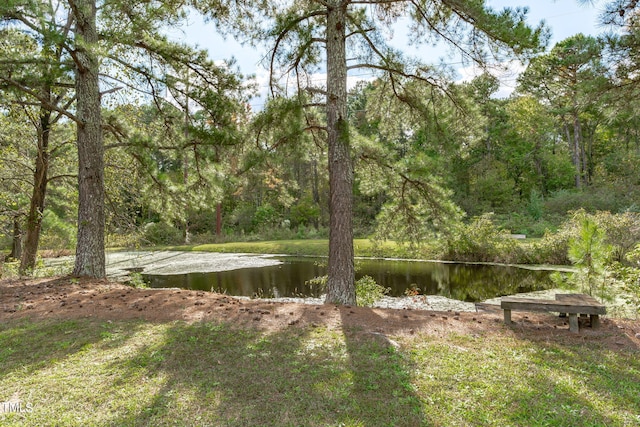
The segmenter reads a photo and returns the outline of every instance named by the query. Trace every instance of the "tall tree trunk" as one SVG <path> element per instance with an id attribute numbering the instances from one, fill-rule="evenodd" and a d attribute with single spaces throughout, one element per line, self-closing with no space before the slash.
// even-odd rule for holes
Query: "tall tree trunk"
<path id="1" fill-rule="evenodd" d="M 105 225 L 104 190 L 104 149 L 102 136 L 101 107 L 98 72 L 99 64 L 96 54 L 90 50 L 97 45 L 98 39 L 96 27 L 96 0 L 76 0 L 73 10 L 76 20 L 76 81 L 77 115 L 80 120 L 77 131 L 78 159 L 79 170 L 78 175 L 79 194 L 78 215 L 78 230 L 74 276 L 105 277 L 105 259 L 104 236 Z"/>
<path id="2" fill-rule="evenodd" d="M 38 144 L 34 176 L 32 196 L 30 202 L 30 207 L 26 225 L 26 235 L 19 271 L 21 275 L 27 274 L 33 271 L 36 263 L 44 209 L 46 190 L 48 182 L 49 152 L 49 143 L 51 123 L 51 112 L 43 109 L 40 116 L 40 122 L 38 132 Z M 46 96 L 50 97 L 50 92 L 48 89 L 44 92 Z"/>
<path id="3" fill-rule="evenodd" d="M 189 126 L 190 121 L 189 104 L 189 74 L 187 69 L 185 87 L 185 100 L 184 123 L 184 150 L 183 173 L 184 191 L 187 192 L 188 190 L 189 168 L 188 149 L 190 141 Z M 184 210 L 185 216 L 184 223 L 185 229 L 184 240 L 184 244 L 190 244 L 189 212 L 189 199 L 185 194 L 184 199 L 185 203 Z"/>
<path id="4" fill-rule="evenodd" d="M 356 304 L 352 216 L 353 206 L 353 167 L 351 157 L 347 116 L 347 80 L 345 32 L 346 18 L 346 3 L 342 0 L 332 0 L 328 9 L 326 43 L 327 67 L 327 111 L 328 145 L 329 150 L 328 161 L 330 193 L 330 220 L 329 243 L 328 275 L 326 303 Z"/>

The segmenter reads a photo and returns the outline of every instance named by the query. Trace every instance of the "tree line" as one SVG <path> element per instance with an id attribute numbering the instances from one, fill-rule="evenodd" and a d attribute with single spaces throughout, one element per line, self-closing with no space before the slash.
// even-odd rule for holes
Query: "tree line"
<path id="1" fill-rule="evenodd" d="M 510 231 L 538 234 L 557 225 L 570 209 L 581 207 L 618 211 L 636 209 L 638 147 L 637 104 L 637 27 L 635 3 L 609 2 L 602 19 L 625 25 L 622 33 L 596 38 L 577 34 L 544 52 L 549 29 L 527 25 L 526 10 L 509 8 L 497 12 L 481 2 L 429 1 L 329 1 L 289 2 L 272 9 L 267 2 L 170 1 L 62 0 L 51 2 L 11 0 L 1 6 L 0 51 L 1 119 L 0 212 L 24 274 L 34 268 L 42 228 L 52 227 L 61 234 L 75 223 L 76 276 L 104 277 L 105 236 L 145 235 L 151 241 L 188 241 L 195 236 L 284 231 L 330 237 L 327 302 L 354 303 L 353 238 L 354 234 L 411 241 L 446 235 L 454 224 L 490 211 Z M 265 58 L 270 70 L 270 95 L 263 111 L 253 112 L 246 107 L 252 90 L 231 63 L 215 65 L 202 50 L 171 41 L 162 30 L 185 21 L 188 8 L 204 14 L 216 28 L 271 47 Z M 385 43 L 384 32 L 400 19 L 408 19 L 419 43 L 441 38 L 469 62 L 482 65 L 514 58 L 529 61 L 509 99 L 494 99 L 499 83 L 488 72 L 467 83 L 455 83 L 446 69 L 408 58 Z M 347 91 L 347 73 L 360 69 L 369 69 L 375 77 Z M 317 71 L 326 71 L 327 81 L 317 85 L 309 77 Z"/>

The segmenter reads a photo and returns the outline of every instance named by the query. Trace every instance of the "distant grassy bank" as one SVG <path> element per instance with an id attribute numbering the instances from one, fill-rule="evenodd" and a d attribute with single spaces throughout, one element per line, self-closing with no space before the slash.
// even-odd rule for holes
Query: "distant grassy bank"
<path id="1" fill-rule="evenodd" d="M 329 239 L 313 239 L 311 240 L 287 240 L 240 242 L 233 242 L 214 244 L 186 245 L 164 247 L 167 249 L 185 251 L 199 251 L 229 253 L 283 254 L 290 255 L 319 256 L 328 256 Z M 366 257 L 411 257 L 417 255 L 405 247 L 393 241 L 377 242 L 367 239 L 354 239 L 354 245 L 355 255 Z"/>
<path id="2" fill-rule="evenodd" d="M 369 332 L 356 329 L 329 329 L 323 326 L 286 329 L 269 333 L 206 322 L 189 325 L 182 322 L 104 321 L 94 319 L 29 321 L 5 320 L 0 323 L 0 401 L 21 402 L 22 414 L 6 410 L 0 414 L 0 425 L 13 426 L 51 425 L 62 426 L 388 426 L 635 426 L 640 420 L 640 360 L 637 349 L 609 349 L 595 342 L 530 340 L 495 322 L 486 327 L 491 333 L 388 335 L 399 344 L 399 348 Z"/>

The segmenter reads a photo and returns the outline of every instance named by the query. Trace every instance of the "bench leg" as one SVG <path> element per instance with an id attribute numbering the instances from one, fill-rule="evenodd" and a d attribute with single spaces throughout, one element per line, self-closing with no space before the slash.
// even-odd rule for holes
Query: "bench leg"
<path id="1" fill-rule="evenodd" d="M 569 328 L 571 332 L 577 333 L 579 332 L 579 328 L 578 317 L 576 313 L 569 313 Z"/>
<path id="2" fill-rule="evenodd" d="M 597 328 L 600 326 L 600 322 L 599 315 L 590 315 L 590 319 L 591 327 L 593 328 Z"/>
<path id="3" fill-rule="evenodd" d="M 511 310 L 509 309 L 504 309 L 504 323 L 508 325 L 512 324 L 511 323 Z"/>

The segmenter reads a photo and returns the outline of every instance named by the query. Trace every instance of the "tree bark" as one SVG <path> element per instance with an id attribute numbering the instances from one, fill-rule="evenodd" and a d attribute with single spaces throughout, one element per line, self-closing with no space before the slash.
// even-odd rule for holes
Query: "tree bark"
<path id="1" fill-rule="evenodd" d="M 15 216 L 13 219 L 14 225 L 13 223 L 12 242 L 11 251 L 8 258 L 13 259 L 20 259 L 22 252 L 22 233 L 19 216 Z M 22 272 L 19 273 L 22 274 Z"/>
<path id="2" fill-rule="evenodd" d="M 326 302 L 331 303 L 356 305 L 352 216 L 353 208 L 353 169 L 350 148 L 347 114 L 347 94 L 346 37 L 345 33 L 347 9 L 347 1 L 335 0 L 329 4 L 327 19 L 326 47 L 327 63 L 327 111 L 328 145 L 329 152 L 328 159 L 330 194 L 330 214 L 328 276 Z"/>
<path id="3" fill-rule="evenodd" d="M 577 189 L 581 188 L 582 184 L 582 173 L 581 150 L 581 130 L 578 112 L 574 110 L 573 121 L 573 161 L 575 169 L 575 184 Z"/>
<path id="4" fill-rule="evenodd" d="M 76 20 L 76 80 L 77 116 L 80 121 L 77 128 L 79 201 L 78 208 L 78 230 L 75 265 L 73 275 L 105 278 L 105 268 L 104 230 L 105 226 L 104 199 L 104 152 L 101 117 L 101 104 L 98 73 L 99 65 L 96 54 L 90 50 L 98 41 L 96 26 L 96 0 L 77 0 L 73 9 Z"/>
<path id="5" fill-rule="evenodd" d="M 51 111 L 43 109 L 40 115 L 40 121 L 38 131 L 37 152 L 34 176 L 32 196 L 30 202 L 30 207 L 26 225 L 26 234 L 19 270 L 21 275 L 29 274 L 34 269 L 36 262 L 43 217 L 45 198 L 48 181 L 49 153 L 49 145 L 51 122 Z M 44 92 L 46 96 L 50 97 L 50 91 L 47 87 Z"/>
<path id="6" fill-rule="evenodd" d="M 320 209 L 321 207 L 320 200 L 319 181 L 317 160 L 313 157 L 312 164 L 312 187 L 313 201 Z M 314 216 L 312 220 L 315 229 L 318 230 L 320 225 L 320 219 L 318 216 Z M 318 211 L 321 212 L 321 209 Z"/>
<path id="7" fill-rule="evenodd" d="M 575 185 L 578 190 L 582 187 L 582 179 L 583 175 L 581 158 L 582 140 L 582 133 L 577 98 L 576 100 L 577 95 L 574 90 L 572 97 L 573 144 L 572 151 L 572 159 L 575 170 Z M 573 88 L 577 83 L 573 78 Z"/>

